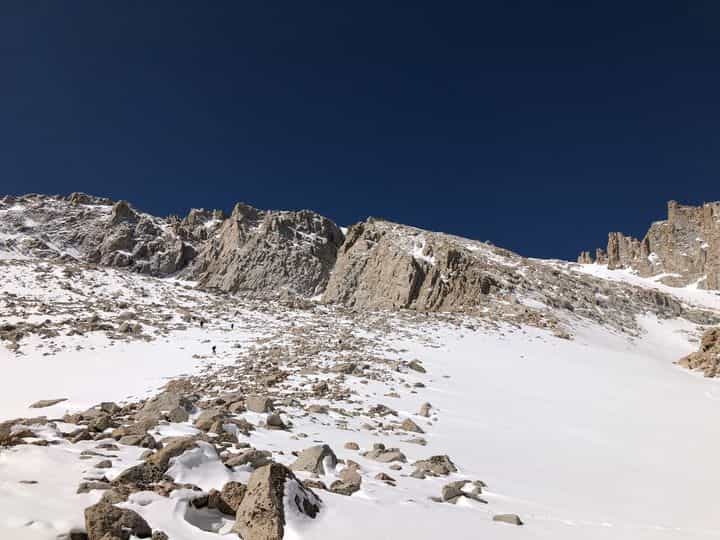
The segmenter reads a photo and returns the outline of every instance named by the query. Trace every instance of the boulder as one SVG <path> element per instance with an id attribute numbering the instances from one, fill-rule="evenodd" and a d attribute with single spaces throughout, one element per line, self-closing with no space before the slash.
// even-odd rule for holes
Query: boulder
<path id="1" fill-rule="evenodd" d="M 273 462 L 255 471 L 250 478 L 245 496 L 237 510 L 233 532 L 239 534 L 243 540 L 279 540 L 283 539 L 286 520 L 285 516 L 284 499 L 288 497 L 288 504 L 294 505 L 294 510 L 309 518 L 315 518 L 320 511 L 321 501 L 311 489 L 304 487 L 287 467 Z"/>
<path id="2" fill-rule="evenodd" d="M 330 491 L 339 494 L 348 496 L 360 490 L 362 478 L 358 471 L 357 466 L 347 466 L 339 474 L 340 479 L 333 482 L 330 487 Z"/>
<path id="3" fill-rule="evenodd" d="M 253 395 L 247 396 L 245 404 L 248 411 L 260 413 L 265 413 L 269 412 L 273 410 L 273 403 L 271 399 L 265 396 Z"/>
<path id="4" fill-rule="evenodd" d="M 234 516 L 243 500 L 247 490 L 247 486 L 239 482 L 232 481 L 225 484 L 220 491 L 212 490 L 209 495 L 208 507 L 216 509 L 225 514 Z"/>
<path id="5" fill-rule="evenodd" d="M 406 431 L 418 433 L 425 433 L 412 419 L 406 418 L 401 424 L 401 428 Z"/>
<path id="6" fill-rule="evenodd" d="M 67 400 L 67 398 L 57 398 L 53 399 L 48 399 L 40 400 L 35 402 L 28 407 L 32 408 L 46 408 L 57 404 Z"/>
<path id="7" fill-rule="evenodd" d="M 295 471 L 304 471 L 322 475 L 326 474 L 326 466 L 329 470 L 333 470 L 337 464 L 337 457 L 329 446 L 325 444 L 311 447 L 302 451 L 294 463 L 291 464 L 290 468 Z"/>
<path id="8" fill-rule="evenodd" d="M 225 465 L 229 467 L 235 467 L 249 464 L 251 468 L 256 469 L 268 464 L 273 460 L 271 458 L 272 454 L 268 451 L 263 451 L 251 448 L 241 453 L 232 456 L 225 460 Z"/>
<path id="9" fill-rule="evenodd" d="M 287 429 L 287 425 L 284 422 L 279 414 L 275 413 L 272 413 L 267 416 L 266 421 L 266 425 L 268 429 L 274 429 L 283 430 Z"/>
<path id="10" fill-rule="evenodd" d="M 227 414 L 224 410 L 217 408 L 210 408 L 202 412 L 194 422 L 195 427 L 204 431 L 209 431 L 217 421 L 225 418 Z"/>
<path id="11" fill-rule="evenodd" d="M 454 464 L 447 455 L 436 455 L 425 460 L 421 460 L 414 463 L 417 472 L 432 476 L 445 476 L 458 471 Z"/>
<path id="12" fill-rule="evenodd" d="M 519 526 L 524 524 L 523 523 L 519 516 L 515 514 L 499 514 L 493 516 L 493 521 L 506 523 Z"/>
<path id="13" fill-rule="evenodd" d="M 398 448 L 393 448 L 387 449 L 382 443 L 377 443 L 373 445 L 373 450 L 364 453 L 363 456 L 369 459 L 384 463 L 396 462 L 401 462 L 403 463 L 407 461 L 406 457 Z"/>
<path id="14" fill-rule="evenodd" d="M 105 502 L 100 502 L 85 509 L 85 522 L 88 540 L 101 540 L 109 538 L 127 540 L 132 536 L 138 538 L 151 538 L 152 530 L 144 519 L 134 511 L 127 509 L 122 509 Z"/>
<path id="15" fill-rule="evenodd" d="M 165 471 L 169 468 L 169 460 L 182 454 L 188 450 L 197 446 L 197 438 L 190 436 L 187 437 L 176 437 L 165 440 L 162 448 L 157 451 L 147 459 L 147 463 L 157 466 Z"/>

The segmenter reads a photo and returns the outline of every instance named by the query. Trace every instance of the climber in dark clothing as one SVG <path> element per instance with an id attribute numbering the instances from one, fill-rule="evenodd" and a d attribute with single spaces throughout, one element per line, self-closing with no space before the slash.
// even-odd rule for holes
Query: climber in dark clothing
<path id="1" fill-rule="evenodd" d="M 200 327 L 203 328 L 204 326 L 204 322 L 201 318 L 200 323 Z"/>
<path id="2" fill-rule="evenodd" d="M 214 345 L 213 344 L 212 349 L 213 354 L 216 354 L 216 346 Z"/>

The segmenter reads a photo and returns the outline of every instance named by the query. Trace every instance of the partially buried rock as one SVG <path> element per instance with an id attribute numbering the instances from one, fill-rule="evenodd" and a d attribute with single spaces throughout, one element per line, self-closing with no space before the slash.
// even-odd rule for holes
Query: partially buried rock
<path id="1" fill-rule="evenodd" d="M 132 536 L 139 538 L 151 538 L 152 530 L 144 519 L 134 511 L 127 509 L 122 509 L 105 502 L 101 502 L 85 509 L 85 521 L 88 540 L 101 540 L 105 538 L 115 538 L 127 540 Z"/>
<path id="2" fill-rule="evenodd" d="M 332 483 L 329 490 L 338 494 L 350 496 L 351 495 L 359 490 L 361 486 L 361 476 L 358 471 L 356 466 L 349 466 L 342 470 L 339 475 L 340 479 Z"/>
<path id="3" fill-rule="evenodd" d="M 319 445 L 308 448 L 301 452 L 295 462 L 291 465 L 291 469 L 295 471 L 304 471 L 322 475 L 326 474 L 325 466 L 332 470 L 337 466 L 337 457 L 328 445 Z"/>
<path id="4" fill-rule="evenodd" d="M 412 420 L 408 418 L 401 423 L 401 428 L 406 431 L 418 433 L 424 433 L 424 431 Z"/>
<path id="5" fill-rule="evenodd" d="M 426 474 L 432 476 L 445 476 L 458 471 L 454 464 L 447 455 L 436 455 L 425 460 L 421 460 L 414 463 L 417 472 Z"/>
<path id="6" fill-rule="evenodd" d="M 399 449 L 395 448 L 387 449 L 384 444 L 378 443 L 373 445 L 373 450 L 362 454 L 365 457 L 382 463 L 399 462 L 406 462 L 406 457 Z"/>
<path id="7" fill-rule="evenodd" d="M 426 373 L 426 370 L 422 365 L 419 360 L 412 360 L 408 365 L 408 367 L 414 371 L 421 373 Z"/>
<path id="8" fill-rule="evenodd" d="M 182 454 L 186 451 L 197 446 L 197 443 L 195 438 L 191 436 L 187 437 L 179 437 L 171 438 L 164 442 L 164 446 L 148 458 L 147 462 L 157 466 L 165 470 L 169 467 L 169 460 Z"/>
<path id="9" fill-rule="evenodd" d="M 174 408 L 167 413 L 167 417 L 168 421 L 175 423 L 186 422 L 189 418 L 189 412 L 184 408 L 179 406 Z"/>
<path id="10" fill-rule="evenodd" d="M 212 408 L 203 411 L 194 422 L 195 427 L 204 431 L 208 431 L 212 428 L 216 421 L 224 419 L 226 417 L 226 413 L 222 410 L 217 408 Z"/>
<path id="11" fill-rule="evenodd" d="M 55 399 L 50 399 L 40 400 L 30 405 L 30 408 L 46 408 L 57 404 L 63 402 L 67 400 L 67 398 L 59 398 Z"/>
<path id="12" fill-rule="evenodd" d="M 493 516 L 493 521 L 506 523 L 519 526 L 524 524 L 523 523 L 519 516 L 515 514 L 501 514 Z"/>
<path id="13" fill-rule="evenodd" d="M 321 501 L 312 491 L 301 484 L 289 468 L 274 462 L 255 471 L 250 478 L 247 491 L 237 511 L 236 520 L 233 531 L 241 536 L 243 540 L 279 540 L 283 539 L 286 520 L 285 516 L 284 499 L 288 498 L 288 503 L 293 505 L 298 513 L 309 518 L 315 518 L 320 510 Z"/>
<path id="14" fill-rule="evenodd" d="M 266 421 L 266 425 L 268 429 L 284 430 L 288 428 L 283 421 L 279 414 L 275 413 L 267 415 Z"/>
<path id="15" fill-rule="evenodd" d="M 252 448 L 250 448 L 239 454 L 232 455 L 223 461 L 227 467 L 234 467 L 248 465 L 253 469 L 256 469 L 268 464 L 272 461 L 272 455 L 269 451 L 259 450 Z"/>
<path id="16" fill-rule="evenodd" d="M 147 486 L 163 479 L 168 467 L 162 468 L 156 465 L 146 462 L 131 467 L 121 472 L 112 482 L 113 485 L 131 484 L 141 486 Z"/>
<path id="17" fill-rule="evenodd" d="M 158 445 L 156 440 L 149 434 L 139 434 L 135 435 L 127 435 L 122 437 L 117 441 L 121 444 L 131 446 L 138 446 L 144 448 L 155 449 Z"/>

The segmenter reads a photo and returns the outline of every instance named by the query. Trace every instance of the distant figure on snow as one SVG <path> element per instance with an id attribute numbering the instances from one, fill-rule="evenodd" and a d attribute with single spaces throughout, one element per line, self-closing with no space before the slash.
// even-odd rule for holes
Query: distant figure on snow
<path id="1" fill-rule="evenodd" d="M 216 354 L 216 346 L 214 345 L 213 344 L 212 349 L 213 354 Z"/>
<path id="2" fill-rule="evenodd" d="M 201 318 L 200 320 L 200 327 L 203 328 L 204 326 L 204 322 Z"/>
<path id="3" fill-rule="evenodd" d="M 231 323 L 231 330 L 235 329 L 234 328 L 234 323 Z"/>

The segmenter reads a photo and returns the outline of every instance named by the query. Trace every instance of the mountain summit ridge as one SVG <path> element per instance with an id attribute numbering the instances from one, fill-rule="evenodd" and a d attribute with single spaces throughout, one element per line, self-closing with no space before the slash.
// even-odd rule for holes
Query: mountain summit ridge
<path id="1" fill-rule="evenodd" d="M 594 257 L 587 251 L 581 253 L 577 262 L 585 264 L 596 262 L 600 264 L 607 264 L 609 269 L 631 269 L 643 277 L 659 276 L 660 281 L 668 285 L 678 287 L 696 284 L 700 288 L 715 290 L 720 289 L 720 202 L 705 203 L 700 206 L 683 205 L 675 201 L 668 201 L 667 219 L 652 223 L 647 233 L 641 240 L 618 232 L 609 232 L 607 247 L 597 249 Z"/>
<path id="2" fill-rule="evenodd" d="M 140 211 L 127 202 L 75 193 L 68 196 L 25 195 L 0 198 L 0 257 L 27 257 L 118 268 L 158 277 L 175 277 L 195 282 L 200 289 L 269 299 L 298 298 L 363 310 L 412 310 L 420 312 L 453 312 L 556 329 L 561 334 L 565 317 L 590 319 L 631 333 L 637 328 L 636 315 L 649 311 L 661 317 L 684 317 L 704 324 L 714 320 L 713 314 L 682 303 L 666 292 L 602 278 L 575 270 L 573 263 L 527 258 L 491 244 L 374 218 L 355 224 L 344 232 L 331 220 L 311 210 L 290 211 L 262 210 L 238 202 L 229 216 L 220 210 L 192 209 L 186 217 L 172 216 L 161 218 Z"/>

